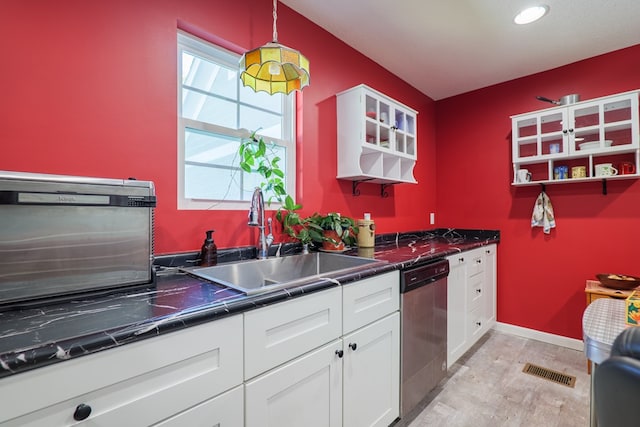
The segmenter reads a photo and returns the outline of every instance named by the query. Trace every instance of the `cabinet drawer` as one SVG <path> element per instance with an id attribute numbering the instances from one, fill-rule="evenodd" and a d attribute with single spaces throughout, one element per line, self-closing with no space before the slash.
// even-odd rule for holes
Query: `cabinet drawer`
<path id="1" fill-rule="evenodd" d="M 348 333 L 399 309 L 399 271 L 394 271 L 385 274 L 373 277 L 343 286 L 343 334 Z"/>
<path id="2" fill-rule="evenodd" d="M 485 319 L 482 313 L 481 307 L 476 307 L 470 310 L 468 320 L 469 322 L 468 327 L 470 332 L 469 336 L 468 345 L 470 347 L 477 341 L 484 332 L 485 328 Z"/>
<path id="3" fill-rule="evenodd" d="M 485 259 L 482 247 L 469 252 L 469 263 L 467 269 L 468 275 L 469 277 L 474 276 L 480 274 L 484 272 L 484 263 Z"/>
<path id="4" fill-rule="evenodd" d="M 495 244 L 491 244 L 482 248 L 483 252 L 484 252 L 485 256 L 491 255 L 495 255 L 496 250 L 496 246 Z"/>
<path id="5" fill-rule="evenodd" d="M 446 258 L 449 261 L 450 265 L 450 269 L 452 269 L 458 266 L 466 266 L 469 262 L 470 257 L 468 252 L 463 252 L 455 255 L 451 255 Z"/>
<path id="6" fill-rule="evenodd" d="M 251 378 L 328 342 L 337 338 L 341 335 L 342 323 L 342 287 L 336 287 L 331 289 L 307 296 L 276 304 L 245 313 L 245 379 Z"/>
<path id="7" fill-rule="evenodd" d="M 171 418 L 154 425 L 154 427 L 207 427 L 211 426 L 226 427 L 236 427 L 244 425 L 244 386 L 239 386 L 223 394 L 194 407 L 182 412 Z"/>
<path id="8" fill-rule="evenodd" d="M 467 282 L 467 290 L 466 294 L 467 298 L 467 307 L 470 309 L 479 305 L 483 299 L 484 287 L 484 276 L 479 274 L 469 278 Z"/>
<path id="9" fill-rule="evenodd" d="M 148 425 L 158 422 L 242 383 L 242 363 L 238 355 L 242 355 L 242 316 L 238 315 L 114 349 L 45 367 L 0 380 L 0 399 L 3 403 L 0 421 L 10 420 L 6 426 L 53 426 L 74 424 L 73 414 L 79 404 L 91 406 L 91 414 L 86 420 L 91 426 Z"/>

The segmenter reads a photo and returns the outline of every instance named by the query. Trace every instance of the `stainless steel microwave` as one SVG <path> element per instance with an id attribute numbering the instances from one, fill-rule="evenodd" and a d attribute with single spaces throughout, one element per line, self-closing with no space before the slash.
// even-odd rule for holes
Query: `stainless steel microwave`
<path id="1" fill-rule="evenodd" d="M 154 182 L 145 181 L 96 178 L 0 171 L 0 304 L 43 298 L 100 289 L 152 282 L 153 242 L 153 211 L 156 204 Z"/>

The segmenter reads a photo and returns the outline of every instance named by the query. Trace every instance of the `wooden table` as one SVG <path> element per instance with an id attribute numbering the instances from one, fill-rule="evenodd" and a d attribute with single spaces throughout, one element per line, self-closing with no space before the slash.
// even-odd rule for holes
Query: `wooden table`
<path id="1" fill-rule="evenodd" d="M 587 280 L 585 288 L 586 300 L 587 306 L 592 302 L 597 299 L 602 298 L 606 298 L 625 299 L 632 293 L 634 289 L 630 290 L 618 290 L 602 286 L 598 280 Z"/>

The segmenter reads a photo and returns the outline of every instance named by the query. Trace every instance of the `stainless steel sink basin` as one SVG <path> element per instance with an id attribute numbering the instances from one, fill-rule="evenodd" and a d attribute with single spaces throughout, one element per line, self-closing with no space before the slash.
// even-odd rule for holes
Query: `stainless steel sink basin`
<path id="1" fill-rule="evenodd" d="M 375 263 L 384 263 L 385 261 L 344 255 L 318 252 L 314 253 L 239 262 L 209 267 L 192 267 L 183 270 L 194 275 L 238 290 L 248 295 L 252 295 L 299 285 L 303 282 L 320 277 L 330 277 L 352 269 L 356 270 Z"/>

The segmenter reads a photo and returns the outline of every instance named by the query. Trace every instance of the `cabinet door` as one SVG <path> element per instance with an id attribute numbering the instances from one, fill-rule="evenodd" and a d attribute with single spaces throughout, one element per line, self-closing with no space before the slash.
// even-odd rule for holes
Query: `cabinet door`
<path id="1" fill-rule="evenodd" d="M 449 368 L 464 352 L 466 348 L 466 321 L 467 303 L 466 290 L 467 286 L 466 273 L 466 267 L 467 259 L 464 252 L 447 258 L 450 263 L 450 270 L 447 282 L 447 367 Z"/>
<path id="2" fill-rule="evenodd" d="M 489 330 L 496 323 L 497 309 L 496 297 L 497 295 L 497 246 L 494 244 L 484 247 L 483 249 L 485 253 L 485 268 L 484 273 L 485 277 L 484 284 L 484 316 L 486 320 L 485 330 Z"/>
<path id="3" fill-rule="evenodd" d="M 566 128 L 569 139 L 569 150 L 571 153 L 584 154 L 586 150 L 581 150 L 580 144 L 591 142 L 599 145 L 601 138 L 601 114 L 602 104 L 596 100 L 591 102 L 581 103 L 580 105 L 569 108 L 569 122 Z"/>
<path id="4" fill-rule="evenodd" d="M 567 155 L 568 151 L 568 134 L 566 125 L 568 118 L 568 110 L 564 108 L 553 109 L 540 113 L 539 118 L 539 136 L 538 155 L 545 157 L 563 157 Z"/>
<path id="5" fill-rule="evenodd" d="M 394 119 L 391 124 L 395 142 L 395 150 L 399 153 L 406 155 L 412 158 L 416 158 L 416 148 L 415 141 L 416 137 L 415 132 L 415 114 L 398 106 L 394 107 Z"/>
<path id="6" fill-rule="evenodd" d="M 246 427 L 337 427 L 342 425 L 342 359 L 336 354 L 336 350 L 342 350 L 342 344 L 339 339 L 331 343 L 247 382 L 245 389 Z"/>
<path id="7" fill-rule="evenodd" d="M 391 145 L 390 134 L 393 116 L 393 106 L 389 101 L 366 89 L 362 91 L 362 97 L 364 97 L 365 113 L 366 118 L 365 125 L 365 142 L 379 148 L 392 149 Z"/>
<path id="8" fill-rule="evenodd" d="M 243 386 L 239 386 L 215 398 L 209 400 L 200 404 L 164 421 L 154 425 L 154 427 L 208 427 L 212 426 L 221 427 L 238 427 L 244 425 L 244 399 Z"/>
<path id="9" fill-rule="evenodd" d="M 245 313 L 244 335 L 245 349 L 245 379 L 251 378 L 274 367 L 337 338 L 342 334 L 342 290 L 339 286 L 331 289 L 269 306 Z"/>
<path id="10" fill-rule="evenodd" d="M 580 104 L 569 108 L 569 120 L 570 152 L 587 155 L 599 151 L 615 152 L 638 148 L 637 118 L 638 114 L 638 97 L 636 93 L 617 96 L 613 96 Z M 586 143 L 591 143 L 588 149 L 580 145 Z"/>
<path id="11" fill-rule="evenodd" d="M 344 426 L 354 427 L 367 426 L 387 426 L 399 416 L 399 350 L 400 346 L 399 329 L 399 312 L 393 314 L 352 333 L 343 338 L 344 355 L 343 361 L 344 391 L 343 405 L 344 411 Z"/>
<path id="12" fill-rule="evenodd" d="M 565 129 L 565 125 L 567 122 L 567 109 L 562 107 L 514 117 L 512 121 L 512 144 L 513 150 L 512 154 L 514 162 L 533 159 L 548 155 L 553 157 L 567 154 L 567 145 Z"/>

